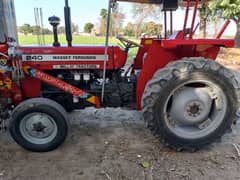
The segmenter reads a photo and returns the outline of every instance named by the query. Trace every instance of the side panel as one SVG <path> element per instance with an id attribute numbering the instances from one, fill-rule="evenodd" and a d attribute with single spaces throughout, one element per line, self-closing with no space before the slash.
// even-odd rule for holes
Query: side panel
<path id="1" fill-rule="evenodd" d="M 22 83 L 23 85 L 25 96 L 29 97 L 34 96 L 38 97 L 40 94 L 38 96 L 37 92 L 38 93 L 37 89 L 38 89 L 40 93 L 40 81 L 44 82 L 50 85 L 51 86 L 70 94 L 74 96 L 79 98 L 84 99 L 88 102 L 95 105 L 98 108 L 100 108 L 100 102 L 97 96 L 92 96 L 94 95 L 89 94 L 85 91 L 74 86 L 60 79 L 43 72 L 39 70 L 33 68 L 29 66 L 24 66 L 23 69 L 26 75 L 31 76 L 26 78 L 25 83 L 24 82 Z M 30 82 L 32 86 L 38 86 L 34 88 L 34 93 L 32 92 L 31 91 L 32 88 L 30 86 L 29 88 Z M 38 79 L 39 81 L 39 82 L 37 81 Z M 25 84 L 25 88 L 24 86 Z"/>
<path id="2" fill-rule="evenodd" d="M 151 79 L 153 75 L 158 69 L 163 67 L 171 61 L 178 59 L 175 52 L 172 51 L 174 50 L 166 50 L 161 47 L 161 42 L 157 41 L 154 41 L 148 52 L 147 58 L 146 59 L 143 65 L 142 70 L 140 74 L 137 83 L 136 96 L 137 102 L 137 109 L 140 110 L 141 108 L 141 100 L 143 92 L 145 88 L 146 83 Z"/>
<path id="3" fill-rule="evenodd" d="M 31 98 L 40 97 L 41 83 L 41 81 L 35 78 L 29 77 L 31 76 L 26 76 L 24 80 L 21 82 L 22 90 L 24 98 L 25 99 Z"/>
<path id="4" fill-rule="evenodd" d="M 8 45 L 6 44 L 0 44 L 0 52 L 6 54 L 8 53 Z"/>
<path id="5" fill-rule="evenodd" d="M 148 52 L 149 48 L 153 44 L 153 40 L 155 39 L 152 38 L 143 38 L 142 37 L 141 42 L 140 44 L 144 47 L 139 48 L 135 59 L 134 60 L 134 69 L 142 69 L 143 64 L 143 60 L 144 54 Z"/>
<path id="6" fill-rule="evenodd" d="M 105 46 L 98 47 L 79 46 L 81 47 L 20 47 L 19 50 L 21 52 L 23 59 L 23 64 L 31 66 L 40 70 L 63 69 L 87 69 L 85 70 L 92 69 L 103 69 L 104 59 L 104 52 Z M 108 54 L 107 69 L 118 69 L 124 66 L 127 59 L 127 53 L 126 53 L 118 47 L 114 46 L 108 48 Z"/>

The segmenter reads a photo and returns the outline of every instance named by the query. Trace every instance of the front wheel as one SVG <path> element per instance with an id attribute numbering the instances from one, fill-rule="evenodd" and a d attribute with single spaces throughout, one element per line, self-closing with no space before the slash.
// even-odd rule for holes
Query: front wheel
<path id="1" fill-rule="evenodd" d="M 12 114 L 12 117 L 10 125 L 10 132 L 14 140 L 20 145 L 26 149 L 36 152 L 43 152 L 50 151 L 56 148 L 63 143 L 67 135 L 68 128 L 65 110 L 61 106 L 55 102 L 51 100 L 43 98 L 35 98 L 33 99 L 27 100 L 18 105 L 14 110 Z"/>
<path id="2" fill-rule="evenodd" d="M 146 86 L 142 100 L 143 115 L 151 130 L 160 137 L 161 141 L 166 145 L 178 150 L 186 149 L 191 150 L 197 149 L 209 144 L 221 138 L 221 137 L 227 130 L 231 128 L 232 123 L 236 120 L 236 114 L 238 106 L 238 83 L 234 76 L 230 71 L 211 60 L 200 59 L 181 60 L 171 63 L 166 67 L 157 71 L 153 77 Z"/>

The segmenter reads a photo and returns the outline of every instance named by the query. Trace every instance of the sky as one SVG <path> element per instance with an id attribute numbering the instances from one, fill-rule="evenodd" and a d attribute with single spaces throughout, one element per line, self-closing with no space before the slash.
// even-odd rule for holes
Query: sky
<path id="1" fill-rule="evenodd" d="M 48 22 L 48 17 L 55 15 L 56 16 L 60 17 L 61 21 L 61 25 L 64 25 L 64 6 L 65 0 L 15 0 L 15 6 L 17 18 L 17 25 L 19 26 L 25 24 L 23 23 L 28 23 L 35 26 L 34 8 L 42 8 L 43 14 L 44 27 L 51 28 Z M 101 8 L 107 9 L 108 5 L 108 0 L 69 0 L 69 4 L 71 8 L 71 16 L 72 22 L 79 25 L 79 30 L 82 31 L 85 24 L 89 22 L 95 24 L 99 21 Z M 119 6 L 125 15 L 125 24 L 128 22 L 134 22 L 133 16 L 131 13 L 132 3 L 119 2 Z M 181 29 L 184 17 L 184 12 L 179 10 L 174 13 L 174 29 Z M 235 25 L 232 23 L 228 29 L 226 34 L 235 34 Z M 163 23 L 162 17 L 161 19 L 155 20 L 158 23 Z M 190 23 L 189 21 L 188 27 L 190 27 Z M 191 14 L 190 17 L 191 19 Z"/>
<path id="2" fill-rule="evenodd" d="M 50 27 L 47 20 L 50 16 L 54 15 L 60 17 L 62 26 L 64 23 L 64 9 L 63 11 L 65 0 L 15 0 L 15 6 L 17 17 L 17 25 L 21 25 L 25 23 L 29 23 L 33 25 L 35 24 L 34 12 L 34 8 L 36 7 L 38 8 L 42 8 L 43 12 L 44 24 L 45 27 Z M 72 21 L 73 22 L 79 25 L 80 29 L 81 30 L 82 30 L 85 24 L 89 22 L 96 24 L 98 21 L 99 16 L 100 18 L 100 12 L 102 8 L 106 8 L 107 10 L 108 4 L 108 0 L 69 0 L 69 4 L 71 8 L 71 13 L 72 13 L 71 17 Z M 131 10 L 131 4 L 127 3 L 121 3 L 121 9 L 122 7 L 124 13 L 128 15 L 129 15 L 129 11 Z M 128 19 L 132 17 L 127 17 Z"/>
<path id="3" fill-rule="evenodd" d="M 50 28 L 47 18 L 53 15 L 60 17 L 62 26 L 64 23 L 64 15 L 63 11 L 65 0 L 24 0 L 24 4 L 22 0 L 15 0 L 15 5 L 17 17 L 17 22 L 18 26 L 19 26 L 25 23 L 30 23 L 31 25 L 35 25 L 34 10 L 35 7 L 42 8 L 43 12 L 44 26 Z M 69 4 L 71 8 L 71 14 L 72 12 L 71 18 L 73 22 L 79 25 L 81 31 L 86 23 L 90 22 L 95 24 L 99 21 L 101 8 L 107 9 L 108 5 L 108 0 L 69 0 Z M 119 5 L 125 15 L 125 24 L 130 21 L 135 22 L 131 11 L 133 3 L 120 2 Z M 175 22 L 182 22 L 183 20 L 184 13 L 178 10 L 175 14 Z M 175 29 L 180 29 L 183 25 L 180 23 L 174 23 Z M 158 23 L 162 23 L 162 18 L 153 20 Z"/>

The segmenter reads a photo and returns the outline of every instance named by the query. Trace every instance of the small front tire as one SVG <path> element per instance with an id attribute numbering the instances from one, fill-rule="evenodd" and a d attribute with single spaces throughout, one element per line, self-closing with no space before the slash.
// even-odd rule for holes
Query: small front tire
<path id="1" fill-rule="evenodd" d="M 20 104 L 16 107 L 12 113 L 12 116 L 10 126 L 10 132 L 13 138 L 19 145 L 28 150 L 35 152 L 45 152 L 50 151 L 55 149 L 63 143 L 67 135 L 68 129 L 67 119 L 66 112 L 62 106 L 55 102 L 49 99 L 43 98 L 34 98 L 25 101 Z"/>

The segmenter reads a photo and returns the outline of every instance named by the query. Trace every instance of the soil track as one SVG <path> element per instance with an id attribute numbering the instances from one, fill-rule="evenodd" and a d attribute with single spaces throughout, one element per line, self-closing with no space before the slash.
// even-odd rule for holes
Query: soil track
<path id="1" fill-rule="evenodd" d="M 159 142 L 157 138 L 152 135 L 150 131 L 145 128 L 141 114 L 136 111 L 130 111 L 118 108 L 109 108 L 97 110 L 93 108 L 89 108 L 84 110 L 71 113 L 69 117 L 71 124 L 71 129 L 68 137 L 64 145 L 54 151 L 46 153 L 34 153 L 26 151 L 13 142 L 8 133 L 0 133 L 0 180 L 20 179 L 27 180 L 37 179 L 42 180 L 46 179 L 97 180 L 164 180 L 178 179 L 191 180 L 213 180 L 217 179 L 232 180 L 240 179 L 240 159 L 233 144 L 240 144 L 240 122 L 233 128 L 233 132 L 224 136 L 221 143 L 216 143 L 206 148 L 194 153 L 184 152 L 176 152 L 162 146 Z M 233 55 L 226 55 L 227 51 L 223 49 L 218 61 L 224 63 L 223 59 Z"/>

